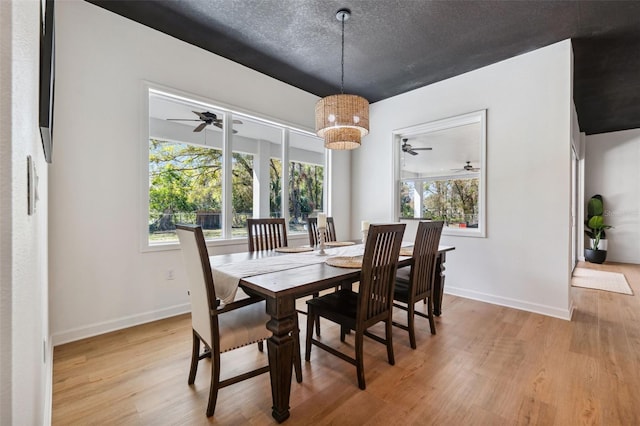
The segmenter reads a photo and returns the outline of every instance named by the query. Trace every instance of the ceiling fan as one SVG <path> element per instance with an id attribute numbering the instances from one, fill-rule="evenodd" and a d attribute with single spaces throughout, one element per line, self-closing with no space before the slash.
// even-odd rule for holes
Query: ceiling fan
<path id="1" fill-rule="evenodd" d="M 167 121 L 199 121 L 203 122 L 193 129 L 194 132 L 199 132 L 203 130 L 207 125 L 213 125 L 221 129 L 223 128 L 223 119 L 218 117 L 215 113 L 212 113 L 208 111 L 201 112 L 193 111 L 199 118 L 197 119 L 180 119 L 168 118 Z M 243 124 L 242 121 L 233 119 L 233 124 Z M 233 129 L 233 134 L 237 133 L 237 130 Z"/>
<path id="2" fill-rule="evenodd" d="M 472 166 L 470 161 L 466 161 L 466 163 L 462 168 L 454 169 L 450 169 L 453 171 L 461 171 L 476 172 L 480 170 L 480 168 L 474 167 Z"/>
<path id="3" fill-rule="evenodd" d="M 402 141 L 402 145 L 401 147 L 402 151 L 408 153 L 412 155 L 418 155 L 418 152 L 415 151 L 424 150 L 432 150 L 432 148 L 430 147 L 413 148 L 409 143 L 408 145 L 408 138 L 403 138 Z"/>

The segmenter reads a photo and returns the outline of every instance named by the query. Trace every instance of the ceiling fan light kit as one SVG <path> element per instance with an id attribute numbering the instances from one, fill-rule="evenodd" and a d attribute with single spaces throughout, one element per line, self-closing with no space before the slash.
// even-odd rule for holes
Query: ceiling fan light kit
<path id="1" fill-rule="evenodd" d="M 337 12 L 336 17 L 342 24 L 342 46 L 341 69 L 341 93 L 328 96 L 318 101 L 315 108 L 316 134 L 324 139 L 324 146 L 328 149 L 347 150 L 358 148 L 361 144 L 361 138 L 369 133 L 369 102 L 361 96 L 350 94 L 344 94 L 344 22 L 349 19 L 351 12 L 347 9 L 342 9 Z"/>

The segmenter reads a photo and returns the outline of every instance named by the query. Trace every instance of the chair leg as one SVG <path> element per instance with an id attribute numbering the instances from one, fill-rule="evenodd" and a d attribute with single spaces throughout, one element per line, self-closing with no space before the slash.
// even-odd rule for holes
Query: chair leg
<path id="1" fill-rule="evenodd" d="M 386 344 L 387 348 L 388 362 L 390 365 L 394 365 L 395 363 L 393 347 L 392 340 L 392 318 L 390 313 L 388 320 L 387 318 L 386 323 Z"/>
<path id="2" fill-rule="evenodd" d="M 319 337 L 321 333 L 320 330 L 320 323 L 319 318 L 316 319 L 315 328 L 316 336 L 318 336 Z M 313 296 L 314 298 L 319 297 L 319 293 L 314 293 Z"/>
<path id="3" fill-rule="evenodd" d="M 341 342 L 345 342 L 346 335 L 348 332 L 346 328 L 342 324 L 340 327 L 340 340 Z"/>
<path id="4" fill-rule="evenodd" d="M 417 345 L 416 346 L 415 327 L 415 317 L 414 310 L 415 308 L 413 304 L 409 303 L 407 306 L 407 321 L 409 337 L 410 341 L 410 345 L 412 349 L 416 349 Z"/>
<path id="5" fill-rule="evenodd" d="M 296 313 L 295 322 L 295 329 L 292 334 L 294 341 L 294 356 L 293 358 L 295 374 L 297 383 L 301 383 L 302 381 L 301 353 L 300 340 L 300 334 L 298 318 Z"/>
<path id="6" fill-rule="evenodd" d="M 432 335 L 436 335 L 436 330 L 433 312 L 433 306 L 432 301 L 430 298 L 429 301 L 427 308 L 428 312 L 428 317 L 430 325 L 430 330 Z"/>
<path id="7" fill-rule="evenodd" d="M 357 373 L 358 385 L 361 390 L 365 390 L 366 386 L 364 373 L 363 354 L 363 338 L 364 336 L 363 331 L 356 331 L 355 340 L 355 352 Z"/>
<path id="8" fill-rule="evenodd" d="M 188 380 L 188 384 L 191 385 L 194 383 L 197 371 L 198 364 L 199 360 L 200 342 L 199 338 L 194 330 L 192 330 L 192 353 L 190 371 Z"/>
<path id="9" fill-rule="evenodd" d="M 211 359 L 211 382 L 209 395 L 209 399 L 206 413 L 207 417 L 213 416 L 215 409 L 217 400 L 217 396 L 219 388 L 220 378 L 220 353 L 212 350 Z"/>
<path id="10" fill-rule="evenodd" d="M 311 307 L 312 306 L 308 306 L 307 323 L 306 343 L 305 346 L 305 361 L 310 361 L 311 347 L 312 346 L 311 342 L 314 325 L 315 317 L 315 313 Z"/>
<path id="11" fill-rule="evenodd" d="M 264 350 L 264 346 L 263 341 L 259 341 L 261 342 L 258 342 L 258 348 L 260 352 L 263 352 Z"/>

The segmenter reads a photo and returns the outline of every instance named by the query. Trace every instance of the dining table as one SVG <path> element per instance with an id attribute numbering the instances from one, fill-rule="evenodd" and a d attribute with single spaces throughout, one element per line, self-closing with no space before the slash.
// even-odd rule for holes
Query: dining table
<path id="1" fill-rule="evenodd" d="M 214 255 L 209 257 L 215 283 L 216 270 L 241 265 L 249 265 L 253 262 L 263 264 L 276 263 L 282 267 L 269 268 L 267 272 L 238 278 L 238 286 L 248 294 L 256 295 L 266 300 L 266 313 L 271 317 L 266 326 L 272 334 L 267 343 L 273 405 L 272 416 L 279 424 L 290 417 L 289 405 L 295 344 L 291 334 L 296 326 L 296 299 L 338 286 L 345 286 L 359 281 L 361 269 L 356 267 L 350 268 L 331 266 L 324 261 L 342 252 L 339 247 L 325 249 L 325 255 L 321 256 L 318 249 L 306 254 L 311 264 L 293 262 L 293 259 L 301 259 L 301 255 L 272 251 L 261 251 Z M 456 248 L 452 246 L 440 246 L 437 256 L 433 300 L 434 314 L 440 316 L 442 311 L 442 299 L 445 277 L 445 268 L 446 254 Z M 400 255 L 397 267 L 411 266 L 412 257 Z M 350 249 L 352 253 L 359 250 L 361 255 L 364 250 L 364 244 L 354 244 Z M 298 256 L 285 258 L 284 256 Z"/>

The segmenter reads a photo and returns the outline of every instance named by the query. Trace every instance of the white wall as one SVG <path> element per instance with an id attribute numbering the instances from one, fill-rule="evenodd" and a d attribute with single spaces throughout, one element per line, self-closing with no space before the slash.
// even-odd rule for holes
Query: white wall
<path id="1" fill-rule="evenodd" d="M 599 194 L 603 196 L 605 208 L 605 223 L 615 227 L 606 231 L 608 242 L 607 261 L 640 264 L 640 129 L 634 129 L 625 131 L 586 136 L 585 165 L 585 187 L 584 200 L 585 206 L 592 195 Z"/>
<path id="2" fill-rule="evenodd" d="M 572 74 L 572 53 L 570 40 L 562 42 L 462 75 L 373 104 L 370 115 L 371 131 L 352 158 L 353 185 L 352 230 L 356 231 L 360 220 L 397 220 L 391 196 L 394 190 L 391 135 L 394 130 L 487 108 L 487 238 L 443 236 L 442 243 L 456 246 L 456 250 L 448 255 L 445 292 L 563 318 L 570 317 L 569 283 L 570 233 L 570 161 Z M 407 239 L 412 239 L 416 229 L 407 229 Z"/>
<path id="3" fill-rule="evenodd" d="M 140 216 L 139 181 L 147 171 L 139 157 L 140 145 L 147 143 L 140 130 L 144 116 L 142 104 L 142 85 L 145 80 L 308 129 L 313 129 L 314 108 L 317 97 L 85 2 L 67 1 L 57 3 L 57 42 L 56 144 L 50 185 L 51 209 L 51 326 L 56 344 L 186 311 L 189 307 L 180 251 L 144 252 L 139 251 Z M 349 155 L 338 155 L 334 165 L 334 180 L 343 181 L 344 170 L 349 168 Z M 246 241 L 242 240 L 239 244 L 213 247 L 214 252 L 246 251 Z M 341 189 L 332 200 L 334 205 L 349 205 L 349 192 Z M 334 214 L 343 225 L 338 230 L 348 235 L 348 217 Z M 175 269 L 176 280 L 165 281 L 166 269 Z"/>
<path id="4" fill-rule="evenodd" d="M 0 1 L 0 260 L 0 425 L 32 425 L 47 424 L 50 405 L 51 367 L 50 348 L 42 345 L 48 340 L 47 279 L 47 167 L 44 158 L 38 127 L 39 2 L 31 1 Z M 35 215 L 27 215 L 27 155 L 34 159 L 40 179 L 38 187 L 40 199 Z M 47 360 L 43 360 L 43 352 L 47 353 Z"/>

